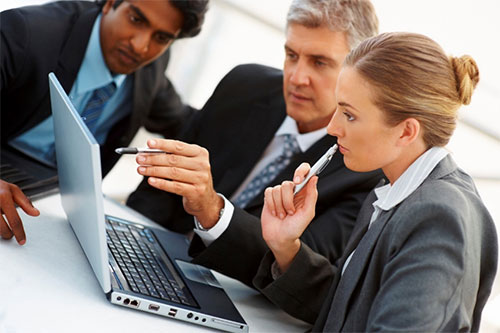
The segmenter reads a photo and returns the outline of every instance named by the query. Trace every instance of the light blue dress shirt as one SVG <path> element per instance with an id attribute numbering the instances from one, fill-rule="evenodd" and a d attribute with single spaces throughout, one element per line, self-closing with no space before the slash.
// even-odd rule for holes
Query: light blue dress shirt
<path id="1" fill-rule="evenodd" d="M 99 31 L 101 16 L 100 14 L 94 24 L 83 61 L 71 90 L 69 96 L 76 110 L 81 114 L 95 89 L 108 84 L 114 80 L 117 89 L 106 105 L 98 121 L 95 139 L 100 144 L 104 143 L 111 127 L 124 117 L 131 112 L 132 106 L 132 79 L 123 74 L 113 76 L 105 62 L 101 49 Z M 33 128 L 10 141 L 9 145 L 35 159 L 50 166 L 55 166 L 53 117 L 49 117 Z"/>

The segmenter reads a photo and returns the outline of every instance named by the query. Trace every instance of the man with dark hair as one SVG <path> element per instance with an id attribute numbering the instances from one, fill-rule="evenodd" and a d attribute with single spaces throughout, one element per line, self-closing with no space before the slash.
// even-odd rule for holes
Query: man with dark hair
<path id="1" fill-rule="evenodd" d="M 43 165 L 55 173 L 56 164 L 52 121 L 47 74 L 54 72 L 101 147 L 102 172 L 106 175 L 119 158 L 113 151 L 116 147 L 127 146 L 141 126 L 168 137 L 173 137 L 193 111 L 190 107 L 183 105 L 173 86 L 165 76 L 165 72 L 169 58 L 168 48 L 176 38 L 196 36 L 200 31 L 209 0 L 193 0 L 189 1 L 173 0 L 151 1 L 129 0 L 119 1 L 110 0 L 97 2 L 79 1 L 61 1 L 38 6 L 23 7 L 2 12 L 0 19 L 2 23 L 0 55 L 1 67 L 0 81 L 1 99 L 1 142 L 2 162 L 12 157 L 23 159 L 29 164 Z M 21 220 L 15 208 L 16 204 L 28 214 L 36 217 L 39 213 L 19 187 L 4 180 L 0 180 L 0 236 L 7 239 L 15 236 L 19 244 L 24 244 L 26 239 Z M 9 176 L 7 172 L 1 172 L 2 179 Z"/>

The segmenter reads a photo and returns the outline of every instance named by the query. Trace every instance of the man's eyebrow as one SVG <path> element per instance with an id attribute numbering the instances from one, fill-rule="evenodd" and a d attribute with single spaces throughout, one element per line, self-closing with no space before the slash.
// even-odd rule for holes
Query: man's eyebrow
<path id="1" fill-rule="evenodd" d="M 308 56 L 316 60 L 318 60 L 329 63 L 329 64 L 334 65 L 338 64 L 338 62 L 334 59 L 330 57 L 320 54 L 313 54 Z"/>
<path id="2" fill-rule="evenodd" d="M 140 18 L 148 23 L 149 23 L 149 21 L 142 11 L 137 7 L 132 4 L 129 4 L 129 8 L 135 12 L 135 14 L 139 16 Z"/>
<path id="3" fill-rule="evenodd" d="M 332 65 L 335 65 L 339 63 L 334 59 L 330 57 L 326 56 L 322 54 L 309 54 L 305 56 L 312 58 L 316 60 L 320 60 L 328 63 Z M 285 51 L 289 52 L 296 53 L 291 47 L 285 44 L 285 46 L 284 44 Z"/>
<path id="4" fill-rule="evenodd" d="M 148 24 L 150 23 L 148 19 L 140 9 L 132 4 L 129 4 L 130 9 L 144 21 Z M 172 39 L 178 38 L 177 37 L 177 35 L 167 31 L 162 30 L 158 32 L 165 35 L 169 38 Z"/>

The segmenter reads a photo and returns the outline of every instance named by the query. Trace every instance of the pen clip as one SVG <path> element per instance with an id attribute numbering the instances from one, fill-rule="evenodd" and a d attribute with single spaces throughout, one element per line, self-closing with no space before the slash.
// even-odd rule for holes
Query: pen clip
<path id="1" fill-rule="evenodd" d="M 332 153 L 328 155 L 327 158 L 317 171 L 315 174 L 318 175 L 324 170 L 331 160 L 333 156 L 333 153 Z"/>

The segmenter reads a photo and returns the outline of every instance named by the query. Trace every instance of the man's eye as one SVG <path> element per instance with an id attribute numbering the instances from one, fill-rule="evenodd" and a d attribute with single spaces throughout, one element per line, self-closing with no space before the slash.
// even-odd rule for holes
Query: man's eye
<path id="1" fill-rule="evenodd" d="M 130 15 L 130 21 L 133 23 L 139 23 L 141 22 L 141 18 L 137 16 L 133 15 Z"/>
<path id="2" fill-rule="evenodd" d="M 168 44 L 172 39 L 171 37 L 164 35 L 156 35 L 156 41 L 161 44 Z"/>

